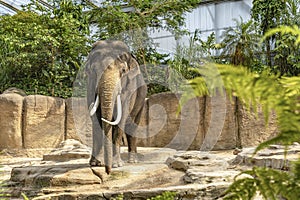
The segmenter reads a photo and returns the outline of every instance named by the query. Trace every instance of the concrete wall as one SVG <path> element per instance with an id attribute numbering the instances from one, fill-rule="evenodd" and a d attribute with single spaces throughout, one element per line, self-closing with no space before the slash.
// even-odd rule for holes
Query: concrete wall
<path id="1" fill-rule="evenodd" d="M 255 118 L 253 113 L 246 111 L 238 100 L 232 96 L 231 100 L 228 96 L 202 97 L 193 99 L 183 106 L 179 113 L 178 109 L 180 96 L 172 93 L 162 93 L 151 96 L 147 101 L 137 133 L 139 146 L 166 147 L 185 150 L 188 149 L 204 150 L 219 149 L 230 149 L 241 146 L 251 146 L 256 145 L 276 135 L 277 129 L 275 122 L 275 115 L 272 114 L 268 128 L 266 128 L 261 112 L 258 113 L 259 119 Z M 91 121 L 87 111 L 87 104 L 85 98 L 74 98 L 64 99 L 38 95 L 32 95 L 23 97 L 17 94 L 1 94 L 0 99 L 0 149 L 24 149 L 53 148 L 57 147 L 59 143 L 66 139 L 76 139 L 88 145 L 92 145 L 91 133 L 92 129 Z"/>

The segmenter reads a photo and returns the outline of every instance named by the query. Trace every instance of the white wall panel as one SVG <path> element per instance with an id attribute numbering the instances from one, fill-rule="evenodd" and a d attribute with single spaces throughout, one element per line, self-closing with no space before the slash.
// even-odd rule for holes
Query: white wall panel
<path id="1" fill-rule="evenodd" d="M 227 1 L 216 3 L 207 4 L 201 5 L 195 9 L 191 12 L 186 14 L 186 27 L 191 34 L 197 29 L 201 30 L 202 35 L 201 35 L 204 40 L 209 36 L 211 32 L 215 32 L 217 41 L 220 42 L 220 37 L 225 28 L 231 27 L 235 25 L 233 19 L 239 19 L 241 16 L 244 22 L 250 19 L 250 15 L 252 4 L 252 0 L 242 0 L 240 1 Z M 171 33 L 164 31 L 159 31 L 151 34 L 155 41 L 160 44 L 160 48 L 169 50 L 174 52 L 176 46 L 176 42 L 173 37 Z M 183 43 L 187 44 L 190 37 L 185 37 L 180 39 L 179 43 L 183 44 Z M 174 49 L 169 49 L 173 47 Z"/>

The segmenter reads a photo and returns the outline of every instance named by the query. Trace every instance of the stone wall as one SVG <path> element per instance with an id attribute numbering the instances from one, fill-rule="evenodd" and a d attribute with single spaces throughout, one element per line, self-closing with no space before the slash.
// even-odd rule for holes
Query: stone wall
<path id="1" fill-rule="evenodd" d="M 277 129 L 275 122 L 276 119 L 273 113 L 268 126 L 265 126 L 261 111 L 256 119 L 253 113 L 247 111 L 235 97 L 230 98 L 227 96 L 218 95 L 213 97 L 204 97 L 192 99 L 182 107 L 181 111 L 178 110 L 180 95 L 176 95 L 172 93 L 162 93 L 151 96 L 146 101 L 146 105 L 143 111 L 142 118 L 137 133 L 139 146 L 160 147 L 165 147 L 185 150 L 189 148 L 194 150 L 229 149 L 242 146 L 244 147 L 256 145 L 276 135 Z M 57 147 L 60 142 L 67 139 L 76 139 L 87 145 L 92 145 L 92 140 L 91 134 L 92 128 L 91 121 L 87 111 L 87 104 L 85 98 L 74 98 L 64 99 L 38 95 L 21 96 L 17 94 L 2 94 L 0 97 L 0 149 L 22 149 L 53 148 Z"/>

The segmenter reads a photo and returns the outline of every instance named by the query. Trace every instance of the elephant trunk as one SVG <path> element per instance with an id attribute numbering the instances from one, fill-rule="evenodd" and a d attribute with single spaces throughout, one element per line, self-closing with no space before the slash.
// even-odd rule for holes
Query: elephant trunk
<path id="1" fill-rule="evenodd" d="M 105 169 L 107 174 L 110 174 L 112 165 L 113 150 L 112 147 L 113 143 L 112 138 L 112 133 L 113 129 L 112 125 L 115 125 L 113 124 L 105 122 L 113 120 L 114 116 L 114 110 L 116 99 L 116 98 L 120 100 L 120 96 L 117 94 L 120 94 L 120 81 L 119 73 L 113 73 L 113 71 L 107 71 L 110 73 L 104 73 L 102 76 L 98 86 L 98 92 L 100 100 L 101 111 L 102 123 L 102 127 L 105 135 L 104 140 L 104 155 Z M 117 116 L 115 122 L 118 122 L 120 120 L 121 116 Z M 120 110 L 121 106 L 118 106 L 118 110 Z M 121 113 L 117 114 L 120 115 Z"/>
<path id="2" fill-rule="evenodd" d="M 118 125 L 121 120 L 122 116 L 122 107 L 120 94 L 118 94 L 117 99 L 117 116 L 115 120 L 115 121 L 112 122 L 103 118 L 101 118 L 101 120 L 111 125 Z M 97 100 L 96 101 L 97 103 Z"/>

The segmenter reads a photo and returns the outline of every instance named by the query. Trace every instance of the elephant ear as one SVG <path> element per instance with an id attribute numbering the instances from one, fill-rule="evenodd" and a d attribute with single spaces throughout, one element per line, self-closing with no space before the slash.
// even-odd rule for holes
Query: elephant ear
<path id="1" fill-rule="evenodd" d="M 128 78 L 131 80 L 135 78 L 140 74 L 141 74 L 140 70 L 139 65 L 136 59 L 132 54 L 128 53 L 127 54 L 127 63 L 129 70 L 128 74 Z"/>

